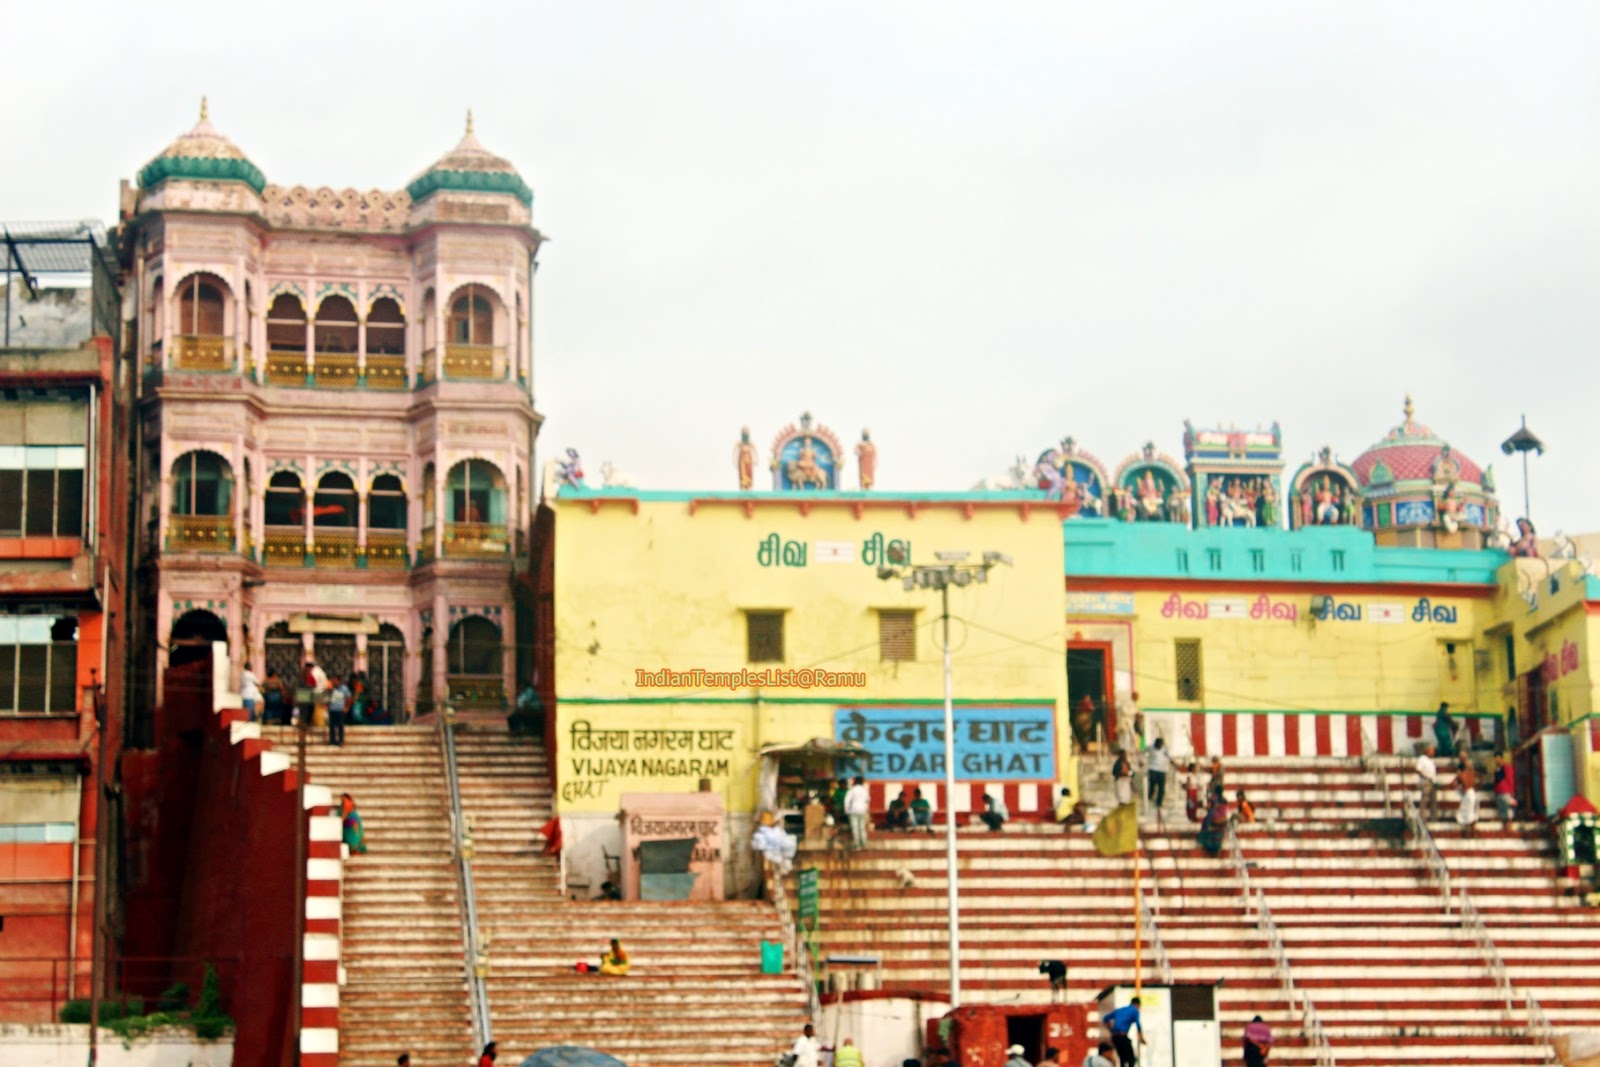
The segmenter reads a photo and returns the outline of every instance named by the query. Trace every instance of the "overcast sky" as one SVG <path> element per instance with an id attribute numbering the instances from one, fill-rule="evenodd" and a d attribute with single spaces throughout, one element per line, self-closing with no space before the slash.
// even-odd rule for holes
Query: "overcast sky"
<path id="1" fill-rule="evenodd" d="M 1508 513 L 1521 513 L 1521 465 L 1497 452 L 1524 412 L 1550 450 L 1533 464 L 1533 512 L 1542 532 L 1600 529 L 1600 388 L 1600 4 L 1563 4 L 830 4 L 272 4 L 245 7 L 170 1 L 161 5 L 6 4 L 8 106 L 0 114 L 0 218 L 114 218 L 116 186 L 192 123 L 203 93 L 214 121 L 275 183 L 398 188 L 456 142 L 469 105 L 484 144 L 513 161 L 535 191 L 535 221 L 548 236 L 537 291 L 537 404 L 547 417 L 540 459 L 577 446 L 594 483 L 606 459 L 646 488 L 733 489 L 732 447 L 743 424 L 762 448 L 805 409 L 849 442 L 872 428 L 882 489 L 962 489 L 1070 433 L 1112 467 L 1147 440 L 1181 458 L 1181 426 L 1283 424 L 1289 471 L 1325 443 L 1349 461 L 1398 421 L 1409 389 L 1422 420 L 1482 465 L 1494 461 Z"/>

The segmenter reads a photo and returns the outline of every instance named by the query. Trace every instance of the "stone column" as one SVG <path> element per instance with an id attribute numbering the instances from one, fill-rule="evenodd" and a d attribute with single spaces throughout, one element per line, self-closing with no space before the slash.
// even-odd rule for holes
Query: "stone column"
<path id="1" fill-rule="evenodd" d="M 442 706 L 448 696 L 448 643 L 450 627 L 450 619 L 447 599 L 442 591 L 436 593 L 434 598 L 433 635 L 433 692 L 432 696 L 436 706 Z"/>

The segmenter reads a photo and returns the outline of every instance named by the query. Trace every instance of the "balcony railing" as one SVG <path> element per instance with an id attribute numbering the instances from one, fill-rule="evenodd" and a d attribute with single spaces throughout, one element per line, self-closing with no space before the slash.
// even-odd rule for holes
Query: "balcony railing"
<path id="1" fill-rule="evenodd" d="M 167 550 L 173 551 L 230 552 L 234 549 L 234 521 L 231 515 L 210 516 L 206 515 L 170 515 L 168 521 Z"/>
<path id="2" fill-rule="evenodd" d="M 402 390 L 408 387 L 404 355 L 369 353 L 366 358 L 366 386 L 373 389 Z"/>
<path id="3" fill-rule="evenodd" d="M 444 371 L 447 378 L 473 380 L 500 380 L 505 378 L 505 346 L 466 344 L 450 344 L 446 346 Z"/>
<path id="4" fill-rule="evenodd" d="M 406 542 L 406 535 L 402 532 L 381 532 L 368 530 L 365 556 L 368 569 L 404 569 L 408 566 L 409 560 Z"/>
<path id="5" fill-rule="evenodd" d="M 306 386 L 307 363 L 304 351 L 292 351 L 272 350 L 268 352 L 266 380 L 269 385 L 294 386 Z"/>
<path id="6" fill-rule="evenodd" d="M 315 358 L 315 380 L 318 387 L 353 388 L 358 384 L 358 356 L 353 353 L 318 352 Z"/>
<path id="7" fill-rule="evenodd" d="M 234 347 L 232 339 L 224 336 L 194 335 L 178 335 L 173 338 L 174 344 L 172 356 L 174 369 L 190 371 L 231 371 L 234 367 Z"/>
<path id="8" fill-rule="evenodd" d="M 509 553 L 509 531 L 506 524 L 456 522 L 445 524 L 444 555 L 449 558 L 462 558 L 495 559 L 506 558 Z"/>
<path id="9" fill-rule="evenodd" d="M 503 708 L 506 703 L 502 676 L 498 675 L 449 675 L 447 679 L 448 700 L 460 707 L 484 707 Z"/>
<path id="10" fill-rule="evenodd" d="M 267 565 L 300 567 L 306 565 L 306 548 L 303 529 L 297 527 L 293 529 L 267 529 L 264 536 L 263 563 Z"/>
<path id="11" fill-rule="evenodd" d="M 315 528 L 313 532 L 312 553 L 315 567 L 355 567 L 357 546 L 357 535 L 354 529 L 347 530 L 324 528 Z"/>

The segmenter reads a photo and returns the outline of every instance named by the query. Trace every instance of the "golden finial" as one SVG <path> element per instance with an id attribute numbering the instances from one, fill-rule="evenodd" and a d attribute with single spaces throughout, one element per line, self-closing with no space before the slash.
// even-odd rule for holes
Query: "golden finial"
<path id="1" fill-rule="evenodd" d="M 474 134 L 474 123 L 472 111 L 468 108 L 466 115 L 466 122 L 465 133 L 470 136 Z"/>
<path id="2" fill-rule="evenodd" d="M 208 121 L 208 98 L 203 94 L 200 109 L 200 113 L 199 117 L 201 122 Z"/>

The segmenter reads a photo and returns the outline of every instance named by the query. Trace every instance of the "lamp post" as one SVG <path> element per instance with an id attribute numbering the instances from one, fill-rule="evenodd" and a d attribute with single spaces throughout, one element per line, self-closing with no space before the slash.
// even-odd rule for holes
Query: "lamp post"
<path id="1" fill-rule="evenodd" d="M 1543 441 L 1527 428 L 1525 414 L 1520 429 L 1501 444 L 1503 454 L 1510 455 L 1521 452 L 1524 471 L 1524 510 L 1523 517 L 1531 520 L 1531 509 L 1529 483 L 1528 452 L 1535 452 L 1542 456 L 1544 449 Z"/>
<path id="2" fill-rule="evenodd" d="M 998 564 L 1012 565 L 1011 558 L 999 552 L 985 552 L 980 563 L 967 563 L 969 552 L 936 552 L 937 565 L 879 566 L 878 577 L 884 580 L 901 579 L 907 592 L 919 589 L 937 589 L 941 595 L 941 615 L 944 704 L 944 760 L 946 795 L 946 846 L 950 1007 L 960 1007 L 959 945 L 959 894 L 957 880 L 957 843 L 954 807 L 955 791 L 955 734 L 953 710 L 953 680 L 950 632 L 949 592 L 951 586 L 964 587 L 973 583 L 986 583 L 988 571 Z"/>

